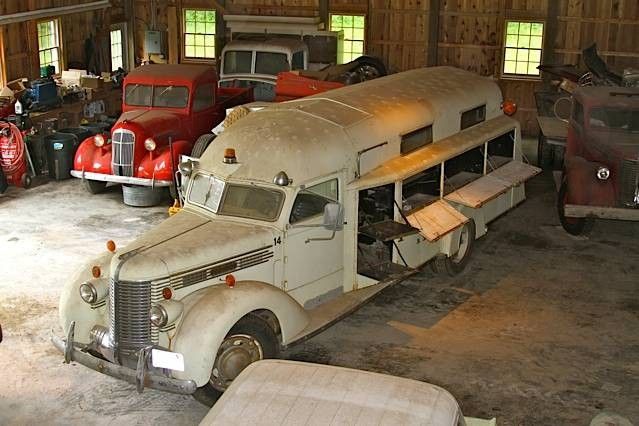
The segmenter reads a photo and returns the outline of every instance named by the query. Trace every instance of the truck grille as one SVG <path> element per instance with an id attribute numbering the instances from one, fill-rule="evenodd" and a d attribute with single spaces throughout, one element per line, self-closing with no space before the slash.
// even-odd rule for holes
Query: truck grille
<path id="1" fill-rule="evenodd" d="M 126 356 L 134 354 L 142 348 L 146 346 L 158 343 L 158 328 L 150 324 L 149 315 L 151 307 L 151 282 L 138 282 L 116 281 L 112 279 L 110 285 L 110 332 L 114 342 L 116 351 L 120 356 Z"/>
<path id="2" fill-rule="evenodd" d="M 638 195 L 639 177 L 639 160 L 623 160 L 620 175 L 620 200 L 623 206 L 636 207 L 639 205 Z"/>
<path id="3" fill-rule="evenodd" d="M 135 139 L 134 133 L 128 130 L 122 129 L 118 129 L 113 132 L 112 139 L 112 174 L 120 176 L 133 176 L 133 167 Z"/>

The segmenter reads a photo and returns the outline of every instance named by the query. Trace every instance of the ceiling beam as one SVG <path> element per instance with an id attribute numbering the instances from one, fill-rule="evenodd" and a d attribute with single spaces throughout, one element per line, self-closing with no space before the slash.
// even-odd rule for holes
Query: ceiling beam
<path id="1" fill-rule="evenodd" d="M 3 25 L 28 21 L 59 16 L 64 15 L 103 9 L 111 7 L 109 0 L 101 0 L 88 3 L 51 8 L 39 9 L 0 16 L 0 25 Z"/>

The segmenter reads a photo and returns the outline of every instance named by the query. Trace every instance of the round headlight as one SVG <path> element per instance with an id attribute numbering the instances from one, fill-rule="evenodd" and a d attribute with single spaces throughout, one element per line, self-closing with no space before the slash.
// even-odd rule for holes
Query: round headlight
<path id="1" fill-rule="evenodd" d="M 156 148 L 156 142 L 151 138 L 149 138 L 145 140 L 144 145 L 145 149 L 149 151 L 154 151 Z"/>
<path id="2" fill-rule="evenodd" d="M 607 180 L 610 176 L 610 170 L 606 167 L 602 167 L 599 167 L 597 171 L 597 178 L 600 180 Z"/>
<path id="3" fill-rule="evenodd" d="M 150 313 L 150 320 L 152 324 L 158 327 L 162 327 L 166 325 L 168 321 L 168 314 L 166 310 L 160 305 L 156 305 L 151 308 Z"/>
<path id="4" fill-rule="evenodd" d="M 84 282 L 86 283 L 81 284 L 79 288 L 80 295 L 83 300 L 88 304 L 95 303 L 97 299 L 98 295 L 97 290 L 93 284 L 89 282 Z"/>
<path id="5" fill-rule="evenodd" d="M 102 134 L 98 134 L 94 136 L 94 143 L 96 147 L 100 147 L 104 146 L 105 142 L 105 139 L 103 135 Z"/>

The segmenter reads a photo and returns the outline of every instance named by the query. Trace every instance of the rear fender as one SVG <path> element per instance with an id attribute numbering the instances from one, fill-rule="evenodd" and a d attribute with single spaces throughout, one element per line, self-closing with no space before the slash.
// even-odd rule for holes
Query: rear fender
<path id="1" fill-rule="evenodd" d="M 137 177 L 143 178 L 169 181 L 173 179 L 173 173 L 177 168 L 180 156 L 190 154 L 193 144 L 185 140 L 179 140 L 172 143 L 172 150 L 166 145 L 158 148 L 154 151 L 150 153 L 146 151 L 139 164 Z M 171 150 L 173 154 L 173 162 L 171 162 Z"/>
<path id="2" fill-rule="evenodd" d="M 613 175 L 607 180 L 603 181 L 597 178 L 597 171 L 602 164 L 589 161 L 584 158 L 579 156 L 575 156 L 565 160 L 565 177 L 568 187 L 568 203 L 580 205 L 615 206 L 615 191 L 613 183 Z"/>
<path id="3" fill-rule="evenodd" d="M 309 321 L 308 313 L 287 293 L 269 284 L 255 281 L 240 281 L 232 288 L 222 284 L 200 290 L 182 299 L 185 306 L 184 315 L 169 349 L 184 355 L 185 372 L 173 372 L 175 379 L 193 379 L 200 388 L 208 382 L 219 346 L 232 327 L 244 316 L 256 310 L 268 310 L 276 316 L 281 330 L 281 343 L 285 344 L 305 328 Z"/>

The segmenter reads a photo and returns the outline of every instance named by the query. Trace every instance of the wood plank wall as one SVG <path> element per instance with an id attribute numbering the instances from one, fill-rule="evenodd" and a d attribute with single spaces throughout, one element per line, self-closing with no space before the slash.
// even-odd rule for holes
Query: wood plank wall
<path id="1" fill-rule="evenodd" d="M 62 34 L 62 55 L 64 64 L 75 62 L 85 63 L 85 40 L 89 37 L 95 37 L 99 43 L 105 43 L 109 35 L 108 30 L 113 16 L 121 18 L 124 16 L 122 4 L 122 0 L 111 0 L 112 7 L 108 9 L 64 15 L 60 17 L 60 30 Z M 36 20 L 0 26 L 1 38 L 3 42 L 3 52 L 6 74 L 0 76 L 0 80 L 8 81 L 23 77 L 31 79 L 39 77 L 39 63 L 38 44 Z M 89 3 L 94 0 L 10 0 L 0 2 L 0 15 L 4 15 L 41 9 Z"/>

